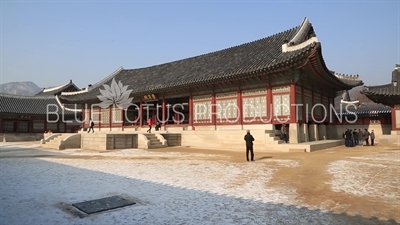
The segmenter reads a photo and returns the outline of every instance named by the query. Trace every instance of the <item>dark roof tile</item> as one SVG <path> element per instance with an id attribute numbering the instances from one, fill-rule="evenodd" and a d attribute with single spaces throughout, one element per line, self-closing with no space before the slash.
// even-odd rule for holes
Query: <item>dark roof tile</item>
<path id="1" fill-rule="evenodd" d="M 342 110 L 337 110 L 339 116 L 340 115 L 354 115 L 354 113 L 357 115 L 371 115 L 386 114 L 390 114 L 391 112 L 391 107 L 386 105 L 375 103 L 365 103 L 358 106 L 353 105 L 348 107 L 346 111 L 346 106 L 344 103 L 342 106 Z"/>
<path id="2" fill-rule="evenodd" d="M 162 92 L 174 89 L 189 87 L 194 87 L 198 85 L 213 83 L 231 79 L 239 80 L 257 73 L 272 71 L 305 59 L 313 51 L 321 48 L 320 43 L 314 42 L 304 47 L 290 51 L 282 51 L 282 46 L 286 40 L 291 40 L 297 44 L 301 43 L 306 38 L 313 35 L 313 29 L 306 19 L 302 25 L 274 35 L 247 43 L 222 50 L 181 60 L 176 61 L 139 69 L 120 69 L 91 87 L 86 92 L 73 95 L 63 95 L 60 97 L 71 102 L 76 102 L 88 100 L 95 100 L 100 93 L 99 88 L 103 89 L 102 85 L 111 83 L 112 79 L 125 85 L 129 85 L 128 89 L 133 89 L 131 95 L 138 95 L 147 94 L 153 92 Z M 346 87 L 350 87 L 345 83 L 339 81 L 344 79 L 337 80 Z"/>
<path id="3" fill-rule="evenodd" d="M 16 95 L 0 94 L 0 113 L 24 114 L 35 114 L 46 115 L 48 111 L 53 112 L 58 109 L 57 113 L 60 114 L 64 113 L 65 114 L 74 114 L 74 112 L 66 110 L 62 111 L 62 107 L 58 103 L 55 96 L 22 96 Z"/>

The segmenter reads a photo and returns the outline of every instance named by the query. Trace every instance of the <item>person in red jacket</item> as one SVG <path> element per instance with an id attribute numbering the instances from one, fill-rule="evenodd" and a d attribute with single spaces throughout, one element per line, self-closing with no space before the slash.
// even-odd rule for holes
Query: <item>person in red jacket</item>
<path id="1" fill-rule="evenodd" d="M 149 130 L 148 128 L 147 133 L 151 133 L 152 125 L 152 119 L 150 118 L 148 118 L 147 123 L 149 127 Z"/>

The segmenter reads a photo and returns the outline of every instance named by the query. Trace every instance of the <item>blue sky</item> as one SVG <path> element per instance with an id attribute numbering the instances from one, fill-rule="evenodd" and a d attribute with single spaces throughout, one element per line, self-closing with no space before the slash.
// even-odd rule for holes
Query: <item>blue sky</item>
<path id="1" fill-rule="evenodd" d="M 72 79 L 80 88 L 97 82 L 121 66 L 128 69 L 150 66 L 207 53 L 263 38 L 299 25 L 306 16 L 313 25 L 318 38 L 322 44 L 323 56 L 328 68 L 340 73 L 351 74 L 359 74 L 367 85 L 383 84 L 391 82 L 391 74 L 396 63 L 400 64 L 400 1 L 236 1 L 72 1 L 1 1 L 1 71 L 0 84 L 15 81 L 32 81 L 41 87 L 60 85 Z"/>

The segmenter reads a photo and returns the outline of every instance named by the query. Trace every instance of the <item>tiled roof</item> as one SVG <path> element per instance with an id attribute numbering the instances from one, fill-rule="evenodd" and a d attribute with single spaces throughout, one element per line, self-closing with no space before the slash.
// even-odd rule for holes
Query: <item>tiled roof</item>
<path id="1" fill-rule="evenodd" d="M 332 73 L 333 74 L 344 83 L 345 83 L 351 86 L 358 86 L 363 85 L 363 81 L 360 79 L 358 74 L 356 75 L 340 74 L 333 71 L 331 71 Z"/>
<path id="2" fill-rule="evenodd" d="M 285 67 L 291 67 L 298 63 L 308 60 L 308 55 L 321 49 L 321 45 L 316 38 L 310 23 L 306 18 L 302 25 L 280 33 L 261 39 L 226 49 L 202 55 L 159 65 L 137 69 L 122 69 L 98 83 L 92 86 L 86 91 L 82 91 L 76 94 L 61 95 L 60 97 L 69 101 L 74 102 L 97 99 L 97 95 L 101 95 L 99 88 L 104 84 L 110 85 L 112 79 L 125 85 L 129 85 L 127 89 L 132 90 L 131 96 L 164 92 L 172 90 L 179 90 L 182 88 L 195 88 L 199 85 L 203 85 L 212 83 L 216 84 L 228 80 L 235 80 L 237 81 L 261 74 L 266 74 L 271 73 Z M 326 70 L 326 76 L 330 76 L 328 85 L 339 86 L 350 89 L 352 86 L 342 82 L 344 80 L 337 77 Z"/>
<path id="3" fill-rule="evenodd" d="M 400 96 L 400 84 L 399 84 L 395 86 L 395 85 L 391 83 L 391 84 L 382 85 L 378 86 L 365 86 L 362 92 L 367 95 L 380 95 L 389 96 L 393 96 L 395 95 Z"/>
<path id="4" fill-rule="evenodd" d="M 342 105 L 342 108 L 340 112 L 340 109 L 336 108 L 337 112 L 337 115 L 354 115 L 354 113 L 357 115 L 369 115 L 386 114 L 390 114 L 391 112 L 391 107 L 386 105 L 375 103 L 365 103 L 358 106 L 353 105 L 349 105 L 347 109 L 345 104 Z"/>
<path id="5" fill-rule="evenodd" d="M 65 114 L 73 114 L 74 112 L 67 110 L 62 111 L 62 108 L 58 102 L 55 96 L 22 96 L 16 95 L 0 94 L 0 113 L 26 114 L 46 115 L 48 111 L 54 113 L 58 109 L 57 113 L 60 114 L 64 113 Z"/>
<path id="6" fill-rule="evenodd" d="M 71 87 L 76 90 L 79 90 L 79 88 L 70 80 L 68 83 L 61 85 L 55 87 L 45 88 L 34 96 L 53 96 L 60 93 L 66 89 L 70 87 Z"/>

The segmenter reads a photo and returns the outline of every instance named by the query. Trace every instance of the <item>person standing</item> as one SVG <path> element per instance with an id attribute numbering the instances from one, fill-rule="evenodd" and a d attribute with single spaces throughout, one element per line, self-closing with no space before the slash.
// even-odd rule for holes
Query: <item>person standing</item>
<path id="1" fill-rule="evenodd" d="M 282 124 L 281 131 L 282 138 L 285 143 L 288 143 L 287 133 L 287 129 L 286 124 Z"/>
<path id="2" fill-rule="evenodd" d="M 353 146 L 355 146 L 359 145 L 358 134 L 357 129 L 354 129 L 353 132 L 353 139 L 354 141 Z"/>
<path id="3" fill-rule="evenodd" d="M 374 141 L 375 137 L 374 130 L 372 130 L 370 134 L 371 144 L 371 146 L 374 146 Z"/>
<path id="4" fill-rule="evenodd" d="M 152 117 L 148 118 L 147 122 L 149 127 L 149 130 L 148 128 L 147 133 L 151 133 L 152 125 L 152 118 L 150 118 Z"/>
<path id="5" fill-rule="evenodd" d="M 251 161 L 254 161 L 254 156 L 253 145 L 253 141 L 255 140 L 253 136 L 250 134 L 250 130 L 247 130 L 247 133 L 244 137 L 244 139 L 246 143 L 246 157 L 248 162 L 249 160 L 249 151 L 251 154 Z"/>
<path id="6" fill-rule="evenodd" d="M 362 129 L 360 128 L 358 132 L 358 137 L 359 145 L 362 146 L 363 146 L 364 139 L 364 135 Z"/>
<path id="7" fill-rule="evenodd" d="M 352 144 L 352 134 L 351 130 L 347 129 L 346 128 L 345 135 L 345 146 L 349 148 L 353 146 L 351 146 Z"/>
<path id="8" fill-rule="evenodd" d="M 87 133 L 89 133 L 92 129 L 93 134 L 94 132 L 94 125 L 95 125 L 93 120 L 91 119 L 93 118 L 90 118 L 89 125 L 90 125 L 89 129 Z"/>
<path id="9" fill-rule="evenodd" d="M 369 140 L 370 134 L 367 129 L 365 129 L 364 134 L 364 139 L 366 143 L 366 146 L 369 146 Z"/>

